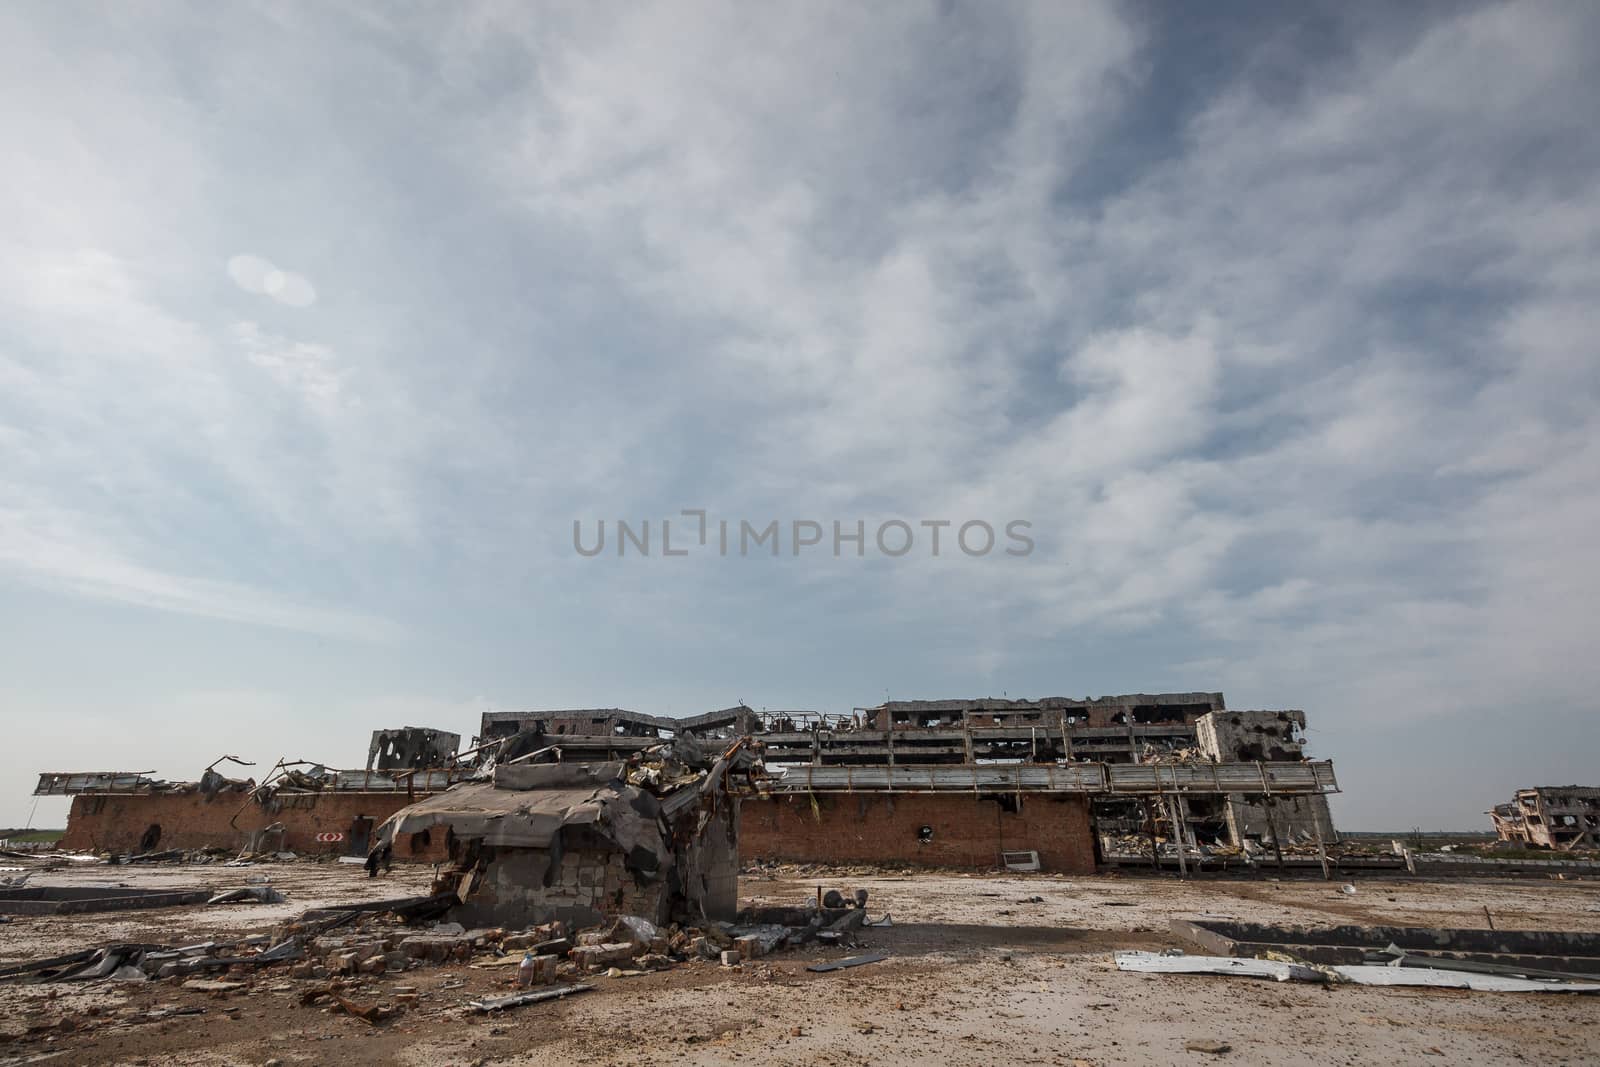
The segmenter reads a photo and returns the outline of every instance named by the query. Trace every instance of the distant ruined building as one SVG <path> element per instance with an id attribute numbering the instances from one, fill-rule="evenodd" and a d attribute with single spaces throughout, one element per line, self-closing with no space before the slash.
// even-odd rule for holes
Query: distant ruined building
<path id="1" fill-rule="evenodd" d="M 1526 846 L 1568 851 L 1600 848 L 1600 788 L 1571 785 L 1537 787 L 1518 790 L 1511 802 L 1495 806 L 1489 813 L 1494 827 L 1500 839 Z"/>

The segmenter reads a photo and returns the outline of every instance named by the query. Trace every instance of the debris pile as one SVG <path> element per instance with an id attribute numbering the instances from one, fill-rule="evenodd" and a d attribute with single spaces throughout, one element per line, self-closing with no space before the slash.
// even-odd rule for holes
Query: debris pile
<path id="1" fill-rule="evenodd" d="M 1188 746 L 1173 748 L 1159 747 L 1146 742 L 1141 750 L 1138 762 L 1142 764 L 1183 765 L 1208 764 L 1219 761 L 1199 746 Z"/>
<path id="2" fill-rule="evenodd" d="M 790 946 L 855 946 L 864 928 L 890 925 L 888 918 L 867 921 L 867 892 L 818 891 L 816 897 L 797 907 L 750 907 L 731 920 L 660 926 L 640 916 L 620 915 L 578 930 L 559 920 L 513 929 L 498 927 L 470 928 L 438 917 L 450 907 L 453 897 L 416 897 L 314 909 L 268 933 L 180 946 L 120 943 L 0 968 L 0 981 L 36 983 L 85 982 L 161 982 L 217 1000 L 251 996 L 264 989 L 295 997 L 299 1004 L 380 1027 L 418 1006 L 419 999 L 466 986 L 462 978 L 448 976 L 423 993 L 414 985 L 392 984 L 396 975 L 420 969 L 470 968 L 491 973 L 508 994 L 491 996 L 464 994 L 450 1010 L 491 1013 L 590 991 L 595 978 L 622 979 L 687 965 L 740 967 Z M 43 1040 L 60 1033 L 139 1025 L 208 1009 L 166 1004 L 157 1010 L 69 1016 L 10 1035 L 9 1040 Z M 813 961 L 808 970 L 826 972 L 884 960 L 881 951 Z"/>

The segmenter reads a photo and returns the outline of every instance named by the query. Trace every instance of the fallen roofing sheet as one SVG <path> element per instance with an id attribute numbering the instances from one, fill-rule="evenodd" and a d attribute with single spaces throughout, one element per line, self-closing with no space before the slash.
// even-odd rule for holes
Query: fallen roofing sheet
<path id="1" fill-rule="evenodd" d="M 148 791 L 154 787 L 171 785 L 151 777 L 152 771 L 90 771 L 86 772 L 40 772 L 34 795 L 72 795 L 88 792 L 113 792 L 118 793 Z"/>
<path id="2" fill-rule="evenodd" d="M 536 764 L 499 766 L 494 769 L 494 780 L 465 783 L 401 809 L 378 830 L 380 844 L 441 824 L 449 826 L 458 839 L 480 839 L 486 846 L 547 849 L 565 826 L 601 826 L 627 850 L 641 845 L 659 854 L 664 849 L 656 823 L 661 807 L 652 795 L 624 783 L 625 765 L 615 762 L 592 764 Z"/>
<path id="3" fill-rule="evenodd" d="M 1314 964 L 1355 965 L 1374 962 L 1372 955 L 1394 955 L 1393 949 L 1403 950 L 1409 959 L 1435 962 L 1441 966 L 1452 961 L 1498 968 L 1527 968 L 1550 972 L 1564 972 L 1589 978 L 1600 973 L 1600 933 L 1588 932 L 1340 925 L 1332 926 L 1276 925 L 1213 919 L 1171 920 L 1171 930 L 1211 953 L 1235 957 L 1257 957 L 1269 952 L 1281 952 Z"/>
<path id="4" fill-rule="evenodd" d="M 1114 954 L 1118 970 L 1142 972 L 1205 974 L 1268 978 L 1279 981 L 1326 982 L 1328 977 L 1318 969 L 1304 965 L 1272 960 L 1124 951 Z"/>
<path id="5" fill-rule="evenodd" d="M 1216 956 L 1169 955 L 1160 953 L 1122 951 L 1114 954 L 1118 970 L 1134 972 L 1192 974 L 1269 978 L 1279 981 L 1300 981 L 1336 984 L 1343 982 L 1371 986 L 1414 986 L 1467 989 L 1488 992 L 1523 992 L 1600 993 L 1600 984 L 1563 981 L 1545 981 L 1465 972 L 1379 965 L 1344 965 L 1322 968 L 1280 961 Z"/>
<path id="6" fill-rule="evenodd" d="M 811 965 L 806 968 L 808 972 L 822 973 L 859 966 L 876 962 L 880 962 L 888 958 L 886 953 L 880 952 L 871 952 L 858 955 Z"/>

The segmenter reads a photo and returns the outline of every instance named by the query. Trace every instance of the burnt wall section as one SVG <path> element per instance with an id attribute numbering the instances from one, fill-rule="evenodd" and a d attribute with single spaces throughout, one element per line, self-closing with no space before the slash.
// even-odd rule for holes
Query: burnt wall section
<path id="1" fill-rule="evenodd" d="M 398 728 L 373 731 L 369 748 L 367 770 L 396 770 L 429 768 L 445 766 L 460 749 L 460 734 L 424 727 L 407 726 Z"/>
<path id="2" fill-rule="evenodd" d="M 1096 871 L 1095 846 L 1085 797 L 1038 794 L 992 796 L 873 793 L 869 794 L 807 794 L 740 801 L 740 859 L 827 863 L 899 863 L 922 866 L 989 868 L 1001 865 L 1001 851 L 1038 851 L 1042 870 L 1085 875 Z"/>
<path id="3" fill-rule="evenodd" d="M 1275 710 L 1271 711 L 1223 711 L 1206 714 L 1196 721 L 1197 741 L 1203 752 L 1215 762 L 1299 761 L 1305 759 L 1303 735 L 1306 723 L 1306 713 L 1299 710 Z"/>
<path id="4" fill-rule="evenodd" d="M 657 737 L 671 734 L 677 726 L 677 720 L 616 708 L 484 712 L 481 717 L 480 730 L 475 745 L 503 739 L 525 732 L 554 735 L 642 737 Z"/>
<path id="5" fill-rule="evenodd" d="M 1196 740 L 1203 755 L 1217 763 L 1297 762 L 1306 760 L 1304 736 L 1307 715 L 1301 710 L 1250 711 L 1216 711 L 1203 716 L 1196 722 Z M 1265 791 L 1261 794 L 1234 794 L 1224 799 L 1224 816 L 1230 841 L 1240 845 L 1247 839 L 1262 843 L 1308 843 L 1319 839 L 1328 844 L 1338 841 L 1326 796 L 1274 796 Z"/>

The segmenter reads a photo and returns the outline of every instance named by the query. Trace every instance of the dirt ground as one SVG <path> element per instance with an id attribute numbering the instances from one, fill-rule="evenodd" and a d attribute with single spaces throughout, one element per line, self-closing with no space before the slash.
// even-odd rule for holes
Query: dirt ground
<path id="1" fill-rule="evenodd" d="M 508 992 L 509 968 L 429 967 L 363 980 L 353 999 L 378 1002 L 409 986 L 421 994 L 415 1009 L 380 1027 L 297 1003 L 309 980 L 290 979 L 283 967 L 260 970 L 244 991 L 222 996 L 182 989 L 178 981 L 0 984 L 0 1063 L 281 1064 L 790 1064 L 1093 1065 L 1221 1062 L 1240 1064 L 1600 1063 L 1600 997 L 1318 986 L 1224 977 L 1122 974 L 1112 964 L 1113 949 L 1195 948 L 1168 933 L 1168 920 L 1204 916 L 1279 922 L 1483 926 L 1487 907 L 1496 927 L 1600 931 L 1600 883 L 1568 881 L 1435 882 L 1363 878 L 1352 896 L 1321 880 L 1177 880 L 1172 878 L 791 870 L 745 875 L 740 888 L 746 901 L 796 904 L 814 895 L 816 886 L 870 890 L 869 914 L 892 913 L 893 927 L 864 930 L 867 947 L 890 954 L 885 962 L 824 974 L 808 973 L 805 965 L 846 954 L 835 947 L 782 952 L 731 969 L 700 960 L 641 977 L 593 978 L 591 993 L 483 1017 L 464 1008 L 469 998 Z M 21 917 L 0 926 L 0 960 L 37 958 L 120 940 L 178 944 L 263 932 L 313 906 L 422 892 L 428 871 L 398 868 L 388 879 L 368 880 L 360 867 L 301 862 L 251 867 L 83 868 L 37 876 L 34 883 L 230 887 L 263 873 L 289 899 L 277 905 L 239 904 L 69 917 Z M 64 1018 L 90 1029 L 19 1040 L 28 1027 Z M 163 1007 L 203 1008 L 205 1012 L 145 1023 L 127 1017 Z M 1227 1043 L 1221 1055 L 1186 1050 L 1191 1040 Z"/>

